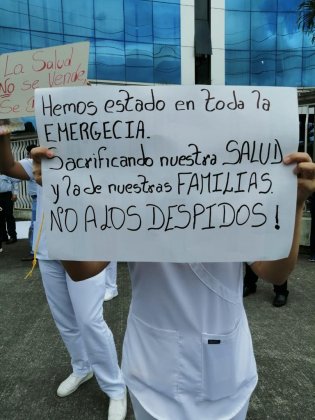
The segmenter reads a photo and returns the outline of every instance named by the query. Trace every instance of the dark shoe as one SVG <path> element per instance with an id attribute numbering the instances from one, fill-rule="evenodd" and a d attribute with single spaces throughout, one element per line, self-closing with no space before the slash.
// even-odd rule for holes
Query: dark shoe
<path id="1" fill-rule="evenodd" d="M 17 238 L 11 238 L 7 240 L 6 243 L 8 245 L 12 244 L 17 242 Z"/>
<path id="2" fill-rule="evenodd" d="M 309 258 L 310 263 L 311 262 L 315 262 L 315 255 L 311 255 Z"/>
<path id="3" fill-rule="evenodd" d="M 256 292 L 257 287 L 256 284 L 252 284 L 254 285 L 244 285 L 243 292 L 243 297 L 245 297 L 251 294 L 257 293 Z"/>
<path id="4" fill-rule="evenodd" d="M 277 293 L 273 301 L 273 306 L 278 307 L 280 307 L 286 305 L 287 301 L 287 298 L 289 293 L 288 291 L 285 293 Z"/>

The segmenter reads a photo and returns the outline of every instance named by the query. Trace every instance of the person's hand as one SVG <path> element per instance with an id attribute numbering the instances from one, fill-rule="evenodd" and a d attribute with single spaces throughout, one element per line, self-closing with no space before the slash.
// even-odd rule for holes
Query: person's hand
<path id="1" fill-rule="evenodd" d="M 42 185 L 41 161 L 44 159 L 49 159 L 54 157 L 54 155 L 53 151 L 47 148 L 43 147 L 36 147 L 31 150 L 31 157 L 33 160 L 33 174 L 36 182 L 40 185 Z"/>
<path id="2" fill-rule="evenodd" d="M 305 201 L 315 190 L 315 163 L 313 163 L 311 157 L 306 153 L 298 152 L 294 152 L 284 157 L 283 162 L 287 165 L 292 164 L 296 164 L 294 171 L 298 178 L 297 204 L 299 206 L 303 205 Z"/>
<path id="3" fill-rule="evenodd" d="M 11 200 L 11 201 L 15 202 L 17 199 L 17 195 L 13 194 L 12 193 Z"/>

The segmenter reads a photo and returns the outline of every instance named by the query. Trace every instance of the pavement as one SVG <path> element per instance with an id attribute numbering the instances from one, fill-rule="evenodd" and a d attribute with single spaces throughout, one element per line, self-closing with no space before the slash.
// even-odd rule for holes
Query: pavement
<path id="1" fill-rule="evenodd" d="M 43 292 L 38 267 L 34 271 L 32 277 L 23 279 L 30 268 L 30 262 L 22 262 L 21 258 L 28 254 L 28 243 L 26 239 L 19 239 L 17 243 L 5 247 L 0 258 L 0 420 L 7 420 L 96 420 L 107 419 L 108 399 L 100 390 L 94 378 L 81 386 L 74 394 L 65 398 L 57 397 L 56 390 L 60 382 L 70 374 L 69 358 L 52 320 Z M 245 298 L 245 304 L 253 339 L 259 374 L 259 383 L 251 399 L 247 420 L 289 420 L 308 420 L 315 419 L 315 389 L 314 385 L 315 371 L 315 316 L 314 312 L 315 290 L 315 263 L 308 262 L 306 250 L 301 250 L 297 265 L 289 280 L 289 288 L 290 292 L 287 305 L 281 308 L 274 308 L 271 304 L 273 297 L 272 285 L 259 281 L 256 293 Z M 118 282 L 119 296 L 111 301 L 104 303 L 104 315 L 113 333 L 120 361 L 122 344 L 130 298 L 130 286 L 126 263 L 119 263 L 118 268 Z M 132 409 L 129 402 L 126 420 L 134 420 Z M 194 420 L 220 420 L 218 419 L 190 419 Z"/>

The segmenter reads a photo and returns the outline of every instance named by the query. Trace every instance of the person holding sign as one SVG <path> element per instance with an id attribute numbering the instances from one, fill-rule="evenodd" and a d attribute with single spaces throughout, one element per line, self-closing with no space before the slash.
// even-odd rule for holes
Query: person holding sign
<path id="1" fill-rule="evenodd" d="M 243 304 L 243 262 L 205 263 L 170 263 L 130 262 L 129 268 L 132 285 L 132 297 L 124 343 L 122 368 L 137 420 L 172 419 L 190 420 L 199 419 L 222 419 L 245 420 L 250 397 L 257 383 L 257 373 L 250 332 Z M 306 153 L 292 153 L 284 157 L 283 164 L 291 166 L 298 179 L 298 187 L 294 233 L 289 255 L 281 260 L 252 262 L 251 267 L 258 277 L 274 284 L 283 284 L 293 269 L 298 255 L 301 220 L 304 202 L 315 189 L 315 165 Z M 95 262 L 62 261 L 71 278 L 82 285 L 87 278 L 97 275 L 109 263 Z M 41 147 L 32 151 L 36 164 L 34 169 L 36 181 L 41 182 L 40 159 L 53 157 L 53 151 Z"/>
<path id="2" fill-rule="evenodd" d="M 34 257 L 38 260 L 46 296 L 54 320 L 71 358 L 71 363 L 73 371 L 69 377 L 61 383 L 57 390 L 57 396 L 62 397 L 70 395 L 82 384 L 95 375 L 100 387 L 110 398 L 108 420 L 123 420 L 126 415 L 127 404 L 126 389 L 118 363 L 115 345 L 112 334 L 103 317 L 103 304 L 106 286 L 104 269 L 99 270 L 85 282 L 76 282 L 71 279 L 59 261 L 49 259 L 45 242 L 45 233 L 43 229 L 40 235 L 43 214 L 42 207 L 42 188 L 38 185 L 37 192 L 37 215 L 34 227 L 34 245 L 40 237 L 38 246 L 34 250 Z M 10 146 L 9 131 L 4 128 L 9 126 L 9 121 L 0 121 L 0 168 L 6 173 L 20 179 L 29 180 L 33 179 L 32 159 L 24 159 L 18 162 L 14 161 Z"/>

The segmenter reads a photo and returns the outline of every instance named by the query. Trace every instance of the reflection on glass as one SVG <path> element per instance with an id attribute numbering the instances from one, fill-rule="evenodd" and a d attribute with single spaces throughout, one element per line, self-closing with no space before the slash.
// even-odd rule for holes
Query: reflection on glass
<path id="1" fill-rule="evenodd" d="M 148 44 L 130 43 L 126 45 L 126 80 L 136 82 L 153 83 L 153 48 L 151 44 L 147 45 Z"/>
<path id="2" fill-rule="evenodd" d="M 126 80 L 125 73 L 125 58 L 124 43 L 115 41 L 102 41 L 96 40 L 96 78 L 102 80 L 109 80 L 124 81 Z"/>
<path id="3" fill-rule="evenodd" d="M 93 79 L 124 81 L 135 81 L 173 83 L 180 83 L 180 0 L 71 0 L 1 0 L 1 22 L 5 22 L 5 27 L 0 28 L 0 52 L 3 53 L 48 47 L 73 42 L 90 41 L 89 67 L 88 78 Z"/>
<path id="4" fill-rule="evenodd" d="M 251 14 L 251 50 L 275 50 L 276 46 L 276 42 L 277 20 L 277 14 L 275 13 L 266 12 L 260 13 L 255 12 Z"/>
<path id="5" fill-rule="evenodd" d="M 152 2 L 145 1 L 141 0 L 125 0 L 125 37 L 126 41 L 131 41 L 151 43 L 153 42 L 153 38 L 152 15 L 153 11 Z"/>
<path id="6" fill-rule="evenodd" d="M 176 84 L 180 82 L 180 47 L 171 45 L 154 45 L 154 82 L 163 84 L 170 83 Z"/>
<path id="7" fill-rule="evenodd" d="M 300 1 L 292 0 L 264 0 L 247 2 L 243 0 L 226 0 L 226 36 L 225 40 L 226 84 L 276 85 L 281 86 L 315 86 L 315 77 L 314 60 L 315 47 L 311 42 L 311 38 L 299 30 L 297 26 L 297 11 Z"/>
<path id="8" fill-rule="evenodd" d="M 174 4 L 170 4 L 157 2 L 153 2 L 153 25 L 154 43 L 163 44 L 180 45 L 180 17 L 178 11 L 178 6 Z"/>
<path id="9" fill-rule="evenodd" d="M 231 12 L 226 14 L 226 20 L 225 29 L 226 33 L 225 37 L 226 47 L 227 49 L 244 50 L 250 50 L 250 13 L 238 12 Z"/>

